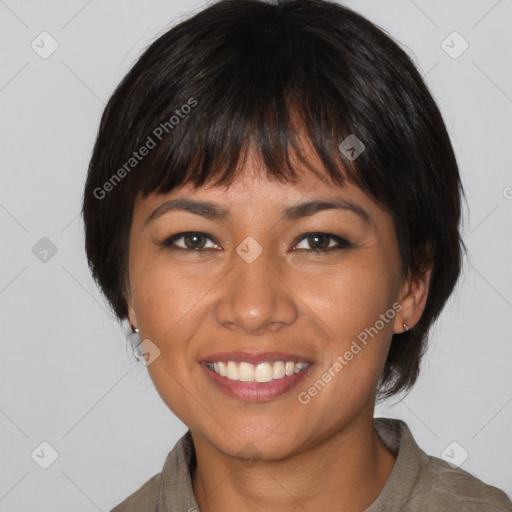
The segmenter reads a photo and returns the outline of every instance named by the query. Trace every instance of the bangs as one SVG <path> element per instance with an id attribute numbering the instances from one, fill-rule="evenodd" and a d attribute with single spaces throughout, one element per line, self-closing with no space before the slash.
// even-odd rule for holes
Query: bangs
<path id="1" fill-rule="evenodd" d="M 355 170 L 348 159 L 344 158 L 338 146 L 343 137 L 340 127 L 327 115 L 315 118 L 311 114 L 315 111 L 307 99 L 301 99 L 301 103 L 291 103 L 280 95 L 275 98 L 257 94 L 260 99 L 256 102 L 244 97 L 255 92 L 253 87 L 251 91 L 237 90 L 239 101 L 224 104 L 222 98 L 191 115 L 191 119 L 183 120 L 183 129 L 167 137 L 148 159 L 138 177 L 134 179 L 134 187 L 145 196 L 151 192 L 166 193 L 189 182 L 197 188 L 207 184 L 230 186 L 244 166 L 249 154 L 262 164 L 268 179 L 284 183 L 295 182 L 299 178 L 298 168 L 306 168 L 322 180 L 326 180 L 326 173 L 313 163 L 312 151 L 318 157 L 332 182 L 343 185 L 347 176 L 352 180 L 356 179 Z M 322 126 L 319 122 L 320 118 L 324 121 Z"/>
<path id="2" fill-rule="evenodd" d="M 340 142 L 353 132 L 352 112 L 348 100 L 339 92 L 352 90 L 350 66 L 341 59 L 332 66 L 333 49 L 329 43 L 307 42 L 307 31 L 301 31 L 300 37 L 290 35 L 288 26 L 282 26 L 278 18 L 270 19 L 265 14 L 265 5 L 260 3 L 254 17 L 248 23 L 227 23 L 217 32 L 196 30 L 193 38 L 179 39 L 186 23 L 164 36 L 157 49 L 167 54 L 160 60 L 154 59 L 154 71 L 140 76 L 136 66 L 124 81 L 131 90 L 127 95 L 136 99 L 129 108 L 127 119 L 134 119 L 135 130 L 130 134 L 130 125 L 121 138 L 125 140 L 133 139 L 132 148 L 140 147 L 146 139 L 154 147 L 130 175 L 132 192 L 141 192 L 143 197 L 153 192 L 166 193 L 189 182 L 199 187 L 209 182 L 230 185 L 245 162 L 249 151 L 256 153 L 266 170 L 268 178 L 284 182 L 295 182 L 298 161 L 325 180 L 325 172 L 319 173 L 306 157 L 305 143 L 312 149 L 321 162 L 332 182 L 342 185 L 346 179 L 358 181 L 355 165 L 339 149 Z M 188 62 L 173 57 L 175 52 L 195 56 Z M 169 64 L 162 68 L 162 60 Z"/>

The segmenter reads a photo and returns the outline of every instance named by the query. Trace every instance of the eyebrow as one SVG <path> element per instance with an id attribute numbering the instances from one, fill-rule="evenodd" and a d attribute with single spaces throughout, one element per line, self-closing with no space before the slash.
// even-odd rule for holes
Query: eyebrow
<path id="1" fill-rule="evenodd" d="M 372 223 L 371 218 L 367 211 L 360 206 L 352 202 L 339 198 L 333 198 L 335 199 L 323 200 L 316 200 L 295 204 L 284 209 L 282 217 L 286 220 L 295 220 L 301 218 L 310 216 L 321 211 L 333 209 L 344 210 L 349 211 L 359 216 L 365 223 L 370 224 Z"/>
<path id="2" fill-rule="evenodd" d="M 339 198 L 324 200 L 314 200 L 295 204 L 287 207 L 283 210 L 281 218 L 284 220 L 296 220 L 302 218 L 311 216 L 321 211 L 333 209 L 344 210 L 352 212 L 360 217 L 365 223 L 370 224 L 372 223 L 370 215 L 361 206 L 346 200 Z M 163 203 L 151 213 L 144 223 L 144 225 L 171 210 L 183 210 L 203 217 L 210 220 L 218 220 L 223 221 L 229 218 L 231 214 L 229 210 L 214 203 L 183 198 L 169 200 Z"/>
<path id="3" fill-rule="evenodd" d="M 211 202 L 200 201 L 182 198 L 170 200 L 163 203 L 151 213 L 144 223 L 145 225 L 170 210 L 183 210 L 203 217 L 212 220 L 223 220 L 230 217 L 230 211 Z"/>

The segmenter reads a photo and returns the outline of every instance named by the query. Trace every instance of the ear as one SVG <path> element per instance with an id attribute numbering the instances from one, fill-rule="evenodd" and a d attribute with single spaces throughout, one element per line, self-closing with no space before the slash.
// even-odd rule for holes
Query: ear
<path id="1" fill-rule="evenodd" d="M 403 284 L 399 295 L 402 308 L 395 318 L 393 333 L 401 333 L 406 330 L 402 324 L 406 323 L 409 330 L 416 325 L 420 319 L 426 304 L 430 283 L 432 268 L 432 263 L 417 276 L 408 275 Z"/>
<path id="2" fill-rule="evenodd" d="M 135 312 L 133 308 L 129 302 L 128 307 L 128 318 L 130 325 L 131 323 L 132 328 L 138 328 L 136 316 Z"/>
<path id="3" fill-rule="evenodd" d="M 137 316 L 133 304 L 133 300 L 130 289 L 127 293 L 125 293 L 127 305 L 127 314 L 128 320 L 132 327 L 133 328 L 138 328 L 137 320 Z"/>

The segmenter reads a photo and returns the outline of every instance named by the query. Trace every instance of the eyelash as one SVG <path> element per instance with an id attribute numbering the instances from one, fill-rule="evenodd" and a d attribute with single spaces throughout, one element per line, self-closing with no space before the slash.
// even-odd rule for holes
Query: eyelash
<path id="1" fill-rule="evenodd" d="M 293 249 L 301 251 L 303 250 L 320 254 L 327 253 L 335 250 L 352 248 L 353 246 L 349 241 L 344 238 L 331 234 L 320 232 L 310 232 L 302 235 L 295 240 L 294 246 L 311 237 L 319 236 L 320 237 L 326 237 L 330 240 L 333 240 L 339 245 L 334 247 L 329 247 L 326 249 Z M 172 250 L 180 250 L 200 252 L 212 249 L 210 248 L 188 248 L 178 247 L 174 245 L 176 241 L 187 236 L 193 235 L 206 238 L 217 245 L 219 245 L 211 236 L 206 233 L 200 232 L 191 231 L 185 232 L 177 233 L 168 237 L 157 245 Z"/>

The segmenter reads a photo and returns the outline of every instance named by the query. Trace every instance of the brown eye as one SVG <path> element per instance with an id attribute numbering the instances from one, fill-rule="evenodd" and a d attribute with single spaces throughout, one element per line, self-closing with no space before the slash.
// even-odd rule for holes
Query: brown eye
<path id="1" fill-rule="evenodd" d="M 182 237 L 186 248 L 191 249 L 203 249 L 206 243 L 206 239 L 203 235 L 197 234 L 187 234 Z"/>
<path id="2" fill-rule="evenodd" d="M 333 235 L 325 233 L 309 233 L 300 237 L 299 242 L 294 246 L 294 250 L 309 250 L 312 252 L 325 252 L 338 249 L 348 248 L 352 246 L 346 239 Z M 300 243 L 304 245 L 303 247 L 299 247 Z"/>
<path id="3" fill-rule="evenodd" d="M 178 233 L 169 237 L 159 244 L 170 249 L 197 250 L 204 250 L 218 247 L 208 234 L 197 232 L 187 232 L 183 233 Z M 212 242 L 213 246 L 207 246 L 208 242 Z"/>
<path id="4" fill-rule="evenodd" d="M 324 250 L 328 248 L 330 244 L 331 240 L 329 236 L 324 235 L 320 234 L 315 234 L 307 237 L 306 239 L 311 249 L 319 250 Z"/>

